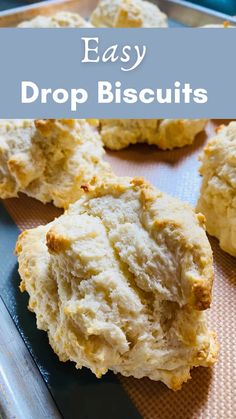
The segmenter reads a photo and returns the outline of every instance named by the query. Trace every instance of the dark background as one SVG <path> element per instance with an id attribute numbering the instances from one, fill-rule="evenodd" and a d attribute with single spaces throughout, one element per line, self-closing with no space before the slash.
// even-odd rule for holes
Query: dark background
<path id="1" fill-rule="evenodd" d="M 236 0 L 196 0 L 191 2 L 207 7 L 217 10 L 230 15 L 236 15 Z M 2 10 L 12 8 L 19 6 L 26 5 L 31 3 L 35 3 L 38 1 L 22 0 L 1 0 L 0 3 L 0 10 Z"/>

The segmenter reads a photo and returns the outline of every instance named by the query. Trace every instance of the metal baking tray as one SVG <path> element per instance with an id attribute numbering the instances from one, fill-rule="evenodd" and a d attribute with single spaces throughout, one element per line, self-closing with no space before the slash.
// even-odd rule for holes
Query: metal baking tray
<path id="1" fill-rule="evenodd" d="M 0 27 L 13 27 L 25 20 L 29 20 L 39 15 L 47 15 L 49 16 L 59 11 L 68 11 L 80 13 L 83 17 L 88 18 L 91 13 L 97 5 L 98 0 L 51 0 L 46 2 L 40 2 L 32 5 L 11 9 L 6 11 L 0 12 Z M 162 11 L 168 15 L 170 27 L 185 26 L 195 27 L 207 24 L 222 23 L 226 20 L 233 25 L 236 25 L 236 18 L 216 11 L 181 0 L 152 0 L 152 2 L 158 5 Z"/>
<path id="2" fill-rule="evenodd" d="M 40 332 L 36 330 L 35 323 L 26 307 L 26 297 L 24 297 L 24 307 L 16 307 L 14 291 L 19 283 L 16 265 L 12 252 L 18 232 L 4 209 L 0 213 L 0 227 L 8 229 L 4 233 L 4 237 L 7 237 L 7 244 L 0 243 L 0 265 L 0 276 L 7 279 L 2 288 L 0 283 L 0 293 L 8 307 L 8 311 L 0 298 L 0 315 L 1 319 L 0 332 L 0 418 L 35 419 L 60 417 L 59 410 L 64 417 L 71 419 L 104 417 L 102 419 L 125 417 L 124 412 L 129 419 L 138 418 L 139 414 L 132 406 L 130 401 L 123 393 L 116 381 L 111 374 L 99 384 L 87 371 L 80 373 L 79 379 L 73 366 L 61 366 L 50 351 L 46 337 Z M 22 21 L 31 19 L 39 15 L 51 15 L 59 11 L 79 12 L 83 17 L 88 17 L 96 6 L 98 0 L 53 0 L 0 12 L 0 27 L 14 27 Z M 185 26 L 195 27 L 207 24 L 229 22 L 236 25 L 236 18 L 179 0 L 156 0 L 156 4 L 169 16 L 170 27 Z M 69 395 L 63 390 L 63 381 L 65 374 L 71 385 Z M 28 336 L 33 336 L 34 346 L 31 341 L 30 353 L 25 344 L 29 347 Z M 79 407 L 81 412 L 77 412 L 77 398 L 82 396 Z M 46 358 L 43 363 L 40 357 L 43 353 Z M 16 329 L 21 331 L 24 341 Z M 23 324 L 27 331 L 22 332 Z M 116 403 L 119 407 L 112 410 Z M 121 158 L 125 161 L 124 157 L 121 152 Z"/>
<path id="3" fill-rule="evenodd" d="M 160 9 L 168 15 L 171 24 L 172 21 L 182 24 L 184 26 L 196 27 L 208 24 L 218 24 L 223 23 L 226 21 L 232 24 L 232 25 L 236 25 L 236 18 L 204 7 L 191 3 L 187 1 L 179 0 L 157 0 L 153 2 L 160 6 Z"/>

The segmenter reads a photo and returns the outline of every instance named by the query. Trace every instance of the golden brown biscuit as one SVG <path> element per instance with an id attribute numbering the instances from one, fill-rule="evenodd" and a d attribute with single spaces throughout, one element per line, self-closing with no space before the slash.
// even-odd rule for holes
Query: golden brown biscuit
<path id="1" fill-rule="evenodd" d="M 101 0 L 91 16 L 91 21 L 94 26 L 99 27 L 127 28 L 154 27 L 167 27 L 167 16 L 159 10 L 157 6 L 148 1 L 138 0 Z"/>
<path id="2" fill-rule="evenodd" d="M 0 120 L 0 198 L 16 197 L 20 191 L 45 203 L 53 201 L 55 206 L 66 208 L 72 202 L 76 201 L 81 193 L 80 186 L 96 178 L 102 177 L 111 172 L 109 164 L 103 161 L 104 152 L 100 137 L 95 126 L 85 120 Z"/>
<path id="3" fill-rule="evenodd" d="M 108 182 L 93 186 L 87 184 L 87 192 L 60 217 L 48 225 L 24 232 L 18 240 L 16 249 L 19 260 L 19 271 L 22 279 L 21 290 L 30 293 L 29 308 L 36 313 L 37 327 L 47 331 L 51 345 L 61 361 L 71 360 L 76 363 L 76 368 L 87 367 L 99 378 L 109 370 L 138 378 L 146 376 L 154 380 L 160 380 L 175 391 L 190 378 L 190 369 L 195 366 L 210 366 L 216 361 L 217 345 L 214 334 L 208 330 L 203 311 L 210 306 L 213 274 L 211 249 L 204 230 L 204 216 L 195 213 L 191 207 L 155 189 L 141 179 L 114 178 Z"/>
<path id="4" fill-rule="evenodd" d="M 236 122 L 232 122 L 227 126 L 223 126 L 218 129 L 216 135 L 207 144 L 201 157 L 201 165 L 200 172 L 203 178 L 199 201 L 197 207 L 206 217 L 206 224 L 208 233 L 218 238 L 219 242 L 221 248 L 232 255 L 236 257 Z"/>
<path id="5" fill-rule="evenodd" d="M 30 20 L 22 22 L 17 27 L 24 28 L 56 28 L 73 27 L 75 28 L 92 27 L 92 25 L 84 19 L 77 13 L 65 12 L 59 12 L 52 16 L 38 16 Z"/>
<path id="6" fill-rule="evenodd" d="M 109 120 L 100 120 L 101 130 L 101 137 L 103 142 L 106 147 L 112 150 L 118 150 L 126 147 L 131 144 L 144 143 L 153 144 L 164 150 L 167 149 L 172 149 L 176 147 L 182 147 L 186 145 L 192 144 L 197 134 L 202 131 L 205 127 L 207 120 L 197 119 L 109 119 Z"/>

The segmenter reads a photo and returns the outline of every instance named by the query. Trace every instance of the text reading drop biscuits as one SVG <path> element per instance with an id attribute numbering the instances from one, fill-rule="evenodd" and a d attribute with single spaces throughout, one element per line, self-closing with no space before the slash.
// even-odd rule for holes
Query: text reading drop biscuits
<path id="1" fill-rule="evenodd" d="M 24 28 L 52 28 L 75 27 L 79 28 L 88 27 L 92 27 L 92 25 L 84 19 L 77 13 L 65 12 L 59 12 L 52 16 L 38 16 L 30 20 L 22 22 L 17 27 Z"/>
<path id="2" fill-rule="evenodd" d="M 142 143 L 154 144 L 163 150 L 168 149 L 172 149 L 176 147 L 182 147 L 189 144 L 192 144 L 197 134 L 201 132 L 205 127 L 207 121 L 200 119 L 114 119 L 106 120 L 100 120 L 101 130 L 101 137 L 104 144 L 107 148 L 114 150 L 118 150 L 126 147 L 131 144 Z"/>
<path id="3" fill-rule="evenodd" d="M 158 191 L 140 179 L 114 178 L 110 183 L 88 188 L 80 200 L 70 206 L 66 213 L 48 225 L 25 231 L 18 240 L 16 251 L 19 258 L 19 271 L 22 279 L 21 290 L 30 293 L 29 307 L 36 315 L 38 328 L 47 331 L 50 343 L 61 361 L 71 360 L 76 363 L 76 368 L 87 367 L 99 378 L 109 370 L 128 376 L 139 378 L 146 376 L 154 380 L 160 380 L 174 390 L 179 389 L 184 381 L 190 379 L 190 369 L 195 366 L 210 366 L 215 362 L 217 347 L 214 334 L 207 329 L 203 311 L 210 306 L 213 274 L 211 249 L 204 230 L 204 216 L 194 213 L 191 207 Z"/>
<path id="4" fill-rule="evenodd" d="M 236 257 L 236 122 L 232 122 L 227 126 L 223 126 L 218 129 L 215 137 L 210 140 L 205 148 L 201 158 L 201 165 L 200 172 L 203 178 L 200 195 L 197 208 L 206 216 L 206 225 L 208 233 L 218 238 L 219 242 L 221 248 L 232 255 Z"/>
<path id="5" fill-rule="evenodd" d="M 158 7 L 148 1 L 138 0 L 101 0 L 91 16 L 91 21 L 94 26 L 99 27 L 128 28 L 132 27 L 136 28 L 147 27 L 167 27 L 168 25 L 166 15 L 160 11 Z"/>
<path id="6" fill-rule="evenodd" d="M 9 198 L 18 196 L 18 192 L 23 192 L 30 196 L 38 199 L 44 203 L 53 201 L 56 206 L 65 208 L 80 197 L 81 185 L 106 175 L 110 170 L 110 166 L 102 160 L 104 153 L 100 137 L 95 126 L 85 120 L 54 120 L 0 120 L 0 198 Z"/>

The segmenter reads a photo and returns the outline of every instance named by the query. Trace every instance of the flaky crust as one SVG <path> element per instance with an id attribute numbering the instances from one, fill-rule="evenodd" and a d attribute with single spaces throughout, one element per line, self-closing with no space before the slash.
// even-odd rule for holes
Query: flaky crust
<path id="1" fill-rule="evenodd" d="M 84 19 L 77 13 L 65 12 L 59 12 L 52 16 L 38 16 L 30 20 L 22 22 L 17 27 L 24 28 L 66 28 L 64 27 L 85 28 L 92 27 L 92 25 Z"/>
<path id="2" fill-rule="evenodd" d="M 89 185 L 80 200 L 70 206 L 66 213 L 51 223 L 22 233 L 18 239 L 16 250 L 19 260 L 19 271 L 22 279 L 21 290 L 30 293 L 29 308 L 36 313 L 37 327 L 47 331 L 51 345 L 62 361 L 70 360 L 76 363 L 76 368 L 87 367 L 100 378 L 108 369 L 125 375 L 139 378 L 146 376 L 154 380 L 160 380 L 176 391 L 190 376 L 190 369 L 195 366 L 210 366 L 215 362 L 217 346 L 214 334 L 207 329 L 203 312 L 210 305 L 213 274 L 211 249 L 204 231 L 204 217 L 200 214 L 195 214 L 191 207 L 153 188 L 142 179 L 114 178 L 105 183 Z"/>
<path id="3" fill-rule="evenodd" d="M 91 16 L 91 22 L 96 27 L 130 28 L 153 27 L 167 27 L 167 16 L 159 10 L 157 6 L 147 1 L 139 0 L 101 0 Z"/>
<path id="4" fill-rule="evenodd" d="M 203 177 L 201 189 L 197 209 L 205 215 L 206 219 L 206 225 L 208 233 L 218 238 L 220 246 L 223 250 L 236 257 L 236 122 L 232 122 L 227 126 L 221 126 L 217 131 L 215 136 L 208 143 L 200 157 L 201 163 L 200 172 Z"/>
<path id="5" fill-rule="evenodd" d="M 204 129 L 207 121 L 200 119 L 124 119 L 111 119 L 109 120 L 101 120 L 101 137 L 103 142 L 106 147 L 112 150 L 118 150 L 126 147 L 131 144 L 144 143 L 153 144 L 164 150 L 168 149 L 172 149 L 176 147 L 182 147 L 186 145 L 192 144 L 197 134 Z"/>
<path id="6" fill-rule="evenodd" d="M 92 180 L 96 183 L 96 177 L 103 177 L 110 173 L 110 165 L 103 161 L 104 152 L 99 134 L 96 128 L 96 121 L 76 120 L 0 120 L 0 198 L 16 197 L 20 191 L 45 203 L 52 201 L 56 206 L 66 208 L 71 203 L 77 200 L 81 193 L 81 186 Z"/>

